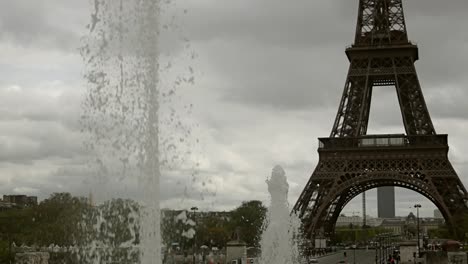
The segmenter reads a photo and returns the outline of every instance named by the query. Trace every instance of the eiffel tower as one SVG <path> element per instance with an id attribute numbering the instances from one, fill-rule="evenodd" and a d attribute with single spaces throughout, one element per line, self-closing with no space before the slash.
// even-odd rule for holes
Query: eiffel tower
<path id="1" fill-rule="evenodd" d="M 370 189 L 386 186 L 396 186 L 412 190 L 424 196 L 434 203 L 442 213 L 448 225 L 453 228 L 455 217 L 458 213 L 467 211 L 468 194 L 448 159 L 448 136 L 436 133 L 423 96 L 414 63 L 419 59 L 418 47 L 408 40 L 406 24 L 401 0 L 360 0 L 357 24 L 354 44 L 345 51 L 350 64 L 344 89 L 334 124 L 330 136 L 325 138 L 319 138 L 319 162 L 295 205 L 294 210 L 302 220 L 305 234 L 309 239 L 328 237 L 333 235 L 337 218 L 345 205 L 358 195 Z M 385 89 L 395 86 L 406 134 L 367 135 L 367 131 L 373 87 L 386 86 Z"/>

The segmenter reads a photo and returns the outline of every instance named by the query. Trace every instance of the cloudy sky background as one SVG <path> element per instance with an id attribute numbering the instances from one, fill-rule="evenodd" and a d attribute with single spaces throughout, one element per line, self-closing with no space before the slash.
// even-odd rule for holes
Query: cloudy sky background
<path id="1" fill-rule="evenodd" d="M 192 150 L 184 165 L 165 171 L 161 183 L 164 206 L 186 208 L 196 205 L 205 210 L 231 210 L 245 200 L 258 199 L 268 202 L 268 195 L 265 182 L 275 164 L 284 166 L 290 185 L 289 200 L 293 205 L 317 164 L 317 137 L 329 136 L 341 95 L 348 66 L 344 48 L 353 42 L 358 1 L 342 0 L 297 1 L 293 4 L 280 0 L 232 1 L 206 0 L 173 0 L 167 6 L 163 24 L 170 25 L 161 42 L 163 60 L 172 62 L 173 66 L 161 75 L 167 86 L 179 76 L 185 76 L 190 66 L 194 71 L 195 82 L 181 85 L 173 102 L 179 107 L 180 119 L 191 129 L 191 136 L 177 148 L 182 153 Z M 80 106 L 86 85 L 82 77 L 83 63 L 78 51 L 89 20 L 91 7 L 87 1 L 35 0 L 1 0 L 0 5 L 0 194 L 23 194 L 36 195 L 43 199 L 52 193 L 65 191 L 87 196 L 91 188 L 85 164 L 87 155 L 82 146 L 83 137 L 78 120 L 82 110 Z M 468 146 L 468 108 L 465 101 L 468 96 L 468 36 L 466 32 L 468 4 L 466 0 L 406 0 L 404 4 L 409 37 L 420 46 L 420 60 L 416 65 L 423 90 L 437 133 L 449 133 L 450 159 L 464 184 L 468 185 L 468 156 L 464 151 Z M 369 133 L 400 133 L 404 131 L 394 89 L 379 88 L 374 91 Z M 406 215 L 414 203 L 422 203 L 422 215 L 431 216 L 434 206 L 427 200 L 414 192 L 397 189 L 397 214 Z M 376 215 L 376 191 L 370 191 L 368 197 L 368 214 Z M 360 197 L 349 204 L 344 211 L 349 214 L 361 212 Z M 193 104 L 193 110 L 187 116 L 180 106 Z"/>

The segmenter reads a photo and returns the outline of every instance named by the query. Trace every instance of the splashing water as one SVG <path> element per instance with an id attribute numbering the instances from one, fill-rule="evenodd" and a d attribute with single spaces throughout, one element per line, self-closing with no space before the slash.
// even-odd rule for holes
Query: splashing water
<path id="1" fill-rule="evenodd" d="M 260 260 L 260 264 L 286 264 L 301 263 L 301 259 L 298 248 L 300 220 L 294 215 L 290 215 L 287 198 L 289 186 L 287 180 L 285 172 L 282 167 L 277 165 L 273 168 L 271 177 L 267 182 L 268 188 L 271 198 L 271 204 L 269 208 L 265 224 L 265 228 L 260 243 L 262 252 Z"/>
<path id="2" fill-rule="evenodd" d="M 158 49 L 160 0 L 94 0 L 94 9 L 89 27 L 89 35 L 84 39 L 85 45 L 80 49 L 86 65 L 85 76 L 89 89 L 83 104 L 84 112 L 82 118 L 83 131 L 90 137 L 86 143 L 87 149 L 93 153 L 92 171 L 95 171 L 98 188 L 94 193 L 102 195 L 101 199 L 109 198 L 116 194 L 120 196 L 129 190 L 133 190 L 133 196 L 138 200 L 138 206 L 129 207 L 126 202 L 120 210 L 133 211 L 127 214 L 133 217 L 128 221 L 120 216 L 119 211 L 111 213 L 128 226 L 129 235 L 118 240 L 116 239 L 122 231 L 118 229 L 112 230 L 113 223 L 106 222 L 102 212 L 97 213 L 91 228 L 100 232 L 104 229 L 106 239 L 95 235 L 90 239 L 88 247 L 81 257 L 82 263 L 106 263 L 116 261 L 129 261 L 143 263 L 161 263 L 161 253 L 159 191 L 160 170 L 159 166 L 158 87 Z M 138 258 L 130 253 L 137 252 Z"/>

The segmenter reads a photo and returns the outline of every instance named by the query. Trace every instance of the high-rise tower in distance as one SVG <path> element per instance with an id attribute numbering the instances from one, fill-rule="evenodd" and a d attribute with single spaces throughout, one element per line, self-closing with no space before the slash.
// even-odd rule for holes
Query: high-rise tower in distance
<path id="1" fill-rule="evenodd" d="M 380 218 L 394 218 L 395 216 L 395 188 L 391 186 L 387 186 L 389 187 L 381 187 L 377 188 L 377 192 L 378 216 Z"/>

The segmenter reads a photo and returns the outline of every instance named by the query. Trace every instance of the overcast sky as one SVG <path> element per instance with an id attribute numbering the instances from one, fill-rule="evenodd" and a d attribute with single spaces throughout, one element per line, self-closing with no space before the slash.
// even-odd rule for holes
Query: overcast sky
<path id="1" fill-rule="evenodd" d="M 345 81 L 348 65 L 343 49 L 353 41 L 358 1 L 346 0 L 285 1 L 275 0 L 172 0 L 167 6 L 164 24 L 172 26 L 161 35 L 162 59 L 175 65 L 162 76 L 166 83 L 186 74 L 189 68 L 193 68 L 194 84 L 181 84 L 175 104 L 194 106 L 190 114 L 179 113 L 192 132 L 184 145 L 179 146 L 179 151 L 192 149 L 185 165 L 165 171 L 162 180 L 163 206 L 185 208 L 195 205 L 206 210 L 231 210 L 245 200 L 257 199 L 267 202 L 269 198 L 265 181 L 277 163 L 286 170 L 290 187 L 289 200 L 293 205 L 317 164 L 317 138 L 329 136 Z M 82 77 L 83 63 L 78 51 L 90 19 L 89 1 L 69 0 L 0 0 L 0 194 L 21 194 L 36 195 L 43 199 L 52 193 L 65 191 L 87 196 L 90 190 L 79 123 L 80 107 L 86 84 Z M 437 132 L 449 134 L 450 160 L 464 183 L 468 185 L 468 142 L 464 136 L 468 134 L 468 74 L 468 34 L 466 30 L 468 5 L 467 0 L 408 0 L 404 2 L 409 38 L 419 45 L 420 59 L 416 65 L 424 95 Z M 382 88 L 374 90 L 369 133 L 404 133 L 395 90 Z M 415 202 L 423 204 L 422 215 L 431 216 L 434 206 L 427 200 L 414 192 L 397 189 L 397 215 L 407 215 Z M 372 190 L 368 196 L 368 213 L 376 215 L 376 192 Z M 345 208 L 345 213 L 361 213 L 360 199 L 356 199 Z"/>

